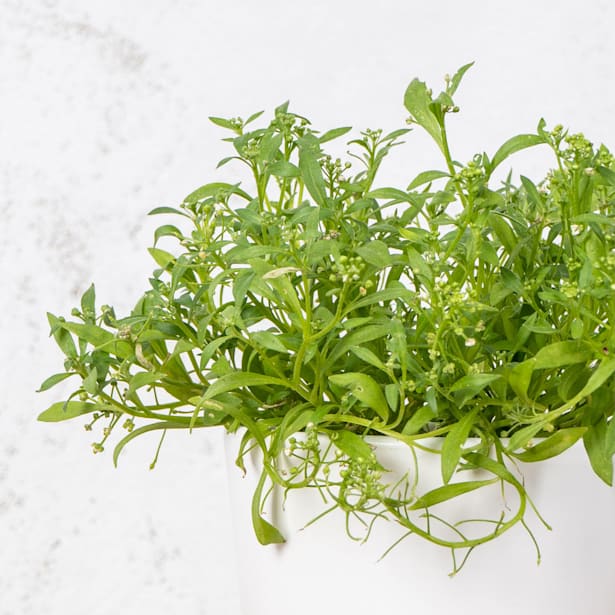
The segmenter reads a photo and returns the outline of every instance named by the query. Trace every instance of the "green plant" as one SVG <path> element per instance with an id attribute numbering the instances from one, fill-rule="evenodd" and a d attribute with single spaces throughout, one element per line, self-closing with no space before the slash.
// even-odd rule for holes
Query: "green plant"
<path id="1" fill-rule="evenodd" d="M 210 118 L 228 131 L 235 154 L 221 161 L 242 163 L 254 178 L 252 188 L 223 182 L 204 185 L 186 197 L 178 208 L 160 207 L 150 213 L 174 215 L 179 226 L 166 224 L 157 229 L 150 253 L 157 264 L 149 286 L 129 316 L 118 318 L 111 307 L 96 308 L 94 286 L 85 291 L 72 322 L 49 314 L 52 334 L 66 357 L 65 371 L 44 381 L 41 391 L 74 376 L 79 385 L 66 401 L 55 403 L 38 417 L 45 422 L 89 416 L 88 431 L 103 422 L 102 438 L 92 446 L 100 452 L 117 425 L 128 431 L 115 446 L 114 463 L 127 442 L 146 432 L 221 426 L 246 430 L 239 461 L 251 445 L 263 450 L 263 474 L 254 497 L 253 522 L 261 543 L 282 542 L 283 536 L 259 514 L 271 482 L 287 490 L 316 486 L 349 515 L 373 521 L 383 515 L 431 541 L 453 549 L 471 549 L 523 521 L 529 496 L 512 470 L 515 460 L 538 462 L 557 455 L 582 438 L 594 471 L 612 485 L 615 447 L 615 160 L 605 147 L 594 148 L 581 134 L 569 134 L 560 125 L 548 132 L 542 119 L 535 133 L 512 137 L 490 157 L 483 153 L 462 165 L 451 156 L 445 121 L 456 108 L 453 97 L 468 65 L 446 80 L 446 88 L 435 99 L 424 83 L 414 79 L 404 95 L 410 123 L 427 130 L 443 154 L 444 169 L 422 171 L 405 189 L 377 186 L 380 163 L 410 130 L 366 130 L 350 142 L 349 163 L 324 154 L 323 145 L 350 132 L 342 127 L 321 134 L 283 103 L 265 128 L 247 129 L 260 113 L 246 120 Z M 457 539 L 441 539 L 428 517 L 432 506 L 494 482 L 508 485 L 519 494 L 517 511 L 494 522 L 493 531 L 471 539 L 456 526 Z M 386 487 L 386 475 L 363 436 L 384 434 L 419 449 L 439 435 L 442 485 L 428 494 L 415 495 L 410 476 L 404 486 Z M 554 151 L 555 167 L 537 184 L 523 175 L 517 184 L 511 175 L 494 187 L 493 173 L 511 154 L 540 144 Z M 477 467 L 491 475 L 491 480 L 450 482 L 458 471 Z M 282 454 L 293 457 L 295 468 L 285 475 L 278 462 Z M 409 510 L 427 515 L 427 527 L 412 520 Z M 180 244 L 173 253 L 159 248 L 160 240 Z M 471 448 L 461 448 L 470 435 L 478 440 Z"/>

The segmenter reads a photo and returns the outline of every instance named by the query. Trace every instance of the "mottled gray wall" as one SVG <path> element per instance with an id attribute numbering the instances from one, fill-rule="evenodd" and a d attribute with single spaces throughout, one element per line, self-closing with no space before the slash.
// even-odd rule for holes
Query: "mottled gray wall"
<path id="1" fill-rule="evenodd" d="M 34 416 L 62 394 L 60 390 L 42 396 L 33 393 L 44 377 L 61 368 L 61 358 L 47 338 L 46 310 L 66 315 L 92 280 L 96 282 L 99 299 L 125 312 L 141 292 L 152 265 L 147 254 L 155 222 L 144 215 L 153 206 L 177 203 L 185 194 L 213 177 L 215 162 L 227 153 L 207 115 L 245 115 L 291 98 L 294 110 L 310 115 L 318 126 L 397 127 L 405 120 L 400 98 L 409 79 L 418 74 L 437 86 L 442 75 L 475 58 L 477 62 L 458 96 L 463 111 L 451 125 L 456 156 L 464 161 L 477 149 L 490 151 L 516 131 L 532 131 L 541 115 L 615 146 L 614 4 L 601 1 L 432 2 L 344 0 L 281 1 L 133 0 L 0 0 L 0 379 L 0 615 L 132 614 L 238 615 L 232 544 L 219 433 L 169 434 L 156 472 L 147 470 L 156 442 L 145 439 L 127 450 L 117 471 L 108 455 L 93 457 L 82 424 L 37 425 Z M 411 135 L 409 144 L 385 170 L 391 181 L 406 182 L 421 165 L 437 165 L 437 153 L 422 135 Z M 541 157 L 531 154 L 522 172 L 542 167 Z"/>

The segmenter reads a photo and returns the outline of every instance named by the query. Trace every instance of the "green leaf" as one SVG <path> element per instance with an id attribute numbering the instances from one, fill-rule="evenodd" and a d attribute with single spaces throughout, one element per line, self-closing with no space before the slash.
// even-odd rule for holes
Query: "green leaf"
<path id="1" fill-rule="evenodd" d="M 299 168 L 295 165 L 285 160 L 281 160 L 271 163 L 267 168 L 268 172 L 275 176 L 279 177 L 292 178 L 299 177 L 301 173 Z"/>
<path id="2" fill-rule="evenodd" d="M 273 133 L 267 132 L 261 140 L 259 151 L 258 162 L 263 163 L 268 163 L 272 161 L 281 154 L 279 148 L 283 140 L 283 136 L 279 133 Z"/>
<path id="3" fill-rule="evenodd" d="M 155 230 L 154 237 L 154 245 L 158 242 L 161 237 L 167 236 L 171 236 L 181 238 L 182 234 L 180 230 L 174 225 L 164 225 L 159 227 Z"/>
<path id="4" fill-rule="evenodd" d="M 399 389 L 399 385 L 394 383 L 386 384 L 384 388 L 385 393 L 385 397 L 390 409 L 396 414 L 399 408 L 400 393 Z"/>
<path id="5" fill-rule="evenodd" d="M 545 143 L 544 138 L 538 135 L 530 134 L 521 134 L 508 139 L 495 153 L 491 161 L 491 172 L 507 158 L 511 155 L 521 150 Z"/>
<path id="6" fill-rule="evenodd" d="M 460 496 L 486 486 L 494 484 L 498 479 L 462 482 L 449 484 L 436 488 L 420 497 L 412 506 L 408 507 L 409 510 L 416 510 L 430 507 L 435 505 Z"/>
<path id="7" fill-rule="evenodd" d="M 353 128 L 349 126 L 350 127 L 341 127 L 329 130 L 319 137 L 318 140 L 321 144 L 332 140 L 340 137 L 348 133 Z"/>
<path id="8" fill-rule="evenodd" d="M 576 340 L 583 338 L 585 325 L 581 319 L 577 317 L 573 319 L 571 323 L 570 328 L 571 337 Z"/>
<path id="9" fill-rule="evenodd" d="M 609 427 L 603 417 L 598 423 L 589 427 L 583 436 L 584 444 L 587 453 L 592 467 L 596 474 L 606 483 L 612 487 L 613 483 L 613 450 L 609 450 L 608 433 Z"/>
<path id="10" fill-rule="evenodd" d="M 200 360 L 200 369 L 206 369 L 208 363 L 220 347 L 233 337 L 229 336 L 223 336 L 215 339 L 208 343 L 203 349 Z"/>
<path id="11" fill-rule="evenodd" d="M 358 434 L 345 430 L 334 432 L 329 434 L 332 441 L 338 449 L 347 455 L 352 459 L 359 461 L 366 461 L 374 459 L 374 452 L 364 439 Z"/>
<path id="12" fill-rule="evenodd" d="M 97 368 L 93 367 L 90 371 L 87 376 L 83 381 L 83 387 L 85 391 L 91 395 L 96 395 L 98 392 L 98 384 L 97 380 L 98 376 Z"/>
<path id="13" fill-rule="evenodd" d="M 453 96 L 458 88 L 464 75 L 474 64 L 474 62 L 470 62 L 470 63 L 463 65 L 453 76 L 450 81 L 449 85 L 447 89 L 447 93 L 449 96 Z"/>
<path id="14" fill-rule="evenodd" d="M 534 205 L 538 207 L 544 207 L 544 200 L 542 196 L 533 182 L 528 178 L 524 176 L 520 176 L 521 181 L 525 190 L 529 201 Z"/>
<path id="15" fill-rule="evenodd" d="M 184 212 L 175 208 L 164 206 L 162 207 L 158 207 L 148 212 L 148 215 L 171 214 L 187 217 L 189 216 Z"/>
<path id="16" fill-rule="evenodd" d="M 367 296 L 348 305 L 343 314 L 348 314 L 354 312 L 358 309 L 378 303 L 385 303 L 393 300 L 402 301 L 409 303 L 415 298 L 415 294 L 400 283 L 392 282 L 388 288 L 368 294 Z"/>
<path id="17" fill-rule="evenodd" d="M 160 382 L 165 374 L 153 372 L 138 372 L 130 378 L 128 390 L 126 394 L 128 398 L 133 398 L 134 394 L 138 389 L 156 382 Z"/>
<path id="18" fill-rule="evenodd" d="M 267 331 L 258 331 L 252 334 L 252 339 L 259 345 L 267 349 L 277 352 L 288 353 L 288 350 L 285 345 L 281 342 L 280 338 L 271 332 Z"/>
<path id="19" fill-rule="evenodd" d="M 430 421 L 435 417 L 435 412 L 429 405 L 425 405 L 417 410 L 407 422 L 402 431 L 403 435 L 413 435 L 417 433 Z"/>
<path id="20" fill-rule="evenodd" d="M 77 336 L 78 338 L 87 342 L 97 348 L 114 341 L 116 341 L 116 337 L 110 332 L 96 325 L 68 322 L 61 323 L 63 328 Z"/>
<path id="21" fill-rule="evenodd" d="M 75 372 L 70 372 L 68 373 L 61 373 L 55 374 L 44 380 L 37 391 L 38 392 L 42 392 L 47 390 L 51 388 L 60 382 L 70 377 L 78 374 Z"/>
<path id="22" fill-rule="evenodd" d="M 569 448 L 579 440 L 588 429 L 585 427 L 576 427 L 572 428 L 560 429 L 544 440 L 532 447 L 521 453 L 511 453 L 518 459 L 524 462 L 537 462 L 557 456 Z"/>
<path id="23" fill-rule="evenodd" d="M 66 402 L 58 402 L 53 404 L 46 410 L 39 414 L 38 420 L 44 422 L 57 422 L 79 417 L 97 410 L 101 409 L 101 406 L 91 403 L 79 401 L 70 401 Z"/>
<path id="24" fill-rule="evenodd" d="M 251 123 L 261 116 L 264 112 L 265 111 L 259 111 L 252 114 L 245 120 L 244 125 L 245 126 Z"/>
<path id="25" fill-rule="evenodd" d="M 490 472 L 505 481 L 515 486 L 519 493 L 524 493 L 524 489 L 522 485 L 506 467 L 503 463 L 496 461 L 485 455 L 479 453 L 472 452 L 464 454 L 464 457 L 467 461 L 477 467 Z"/>
<path id="26" fill-rule="evenodd" d="M 615 418 L 611 417 L 606 429 L 605 438 L 605 446 L 607 454 L 611 456 L 615 455 Z"/>
<path id="27" fill-rule="evenodd" d="M 502 377 L 500 374 L 492 374 L 485 373 L 481 374 L 473 374 L 462 377 L 451 386 L 450 391 L 460 393 L 454 397 L 459 408 L 463 407 L 467 402 L 474 397 L 488 385 Z"/>
<path id="28" fill-rule="evenodd" d="M 436 170 L 420 172 L 408 186 L 406 190 L 412 190 L 424 184 L 433 182 L 435 180 L 451 176 L 447 172 Z"/>
<path id="29" fill-rule="evenodd" d="M 220 127 L 235 131 L 236 131 L 236 125 L 230 120 L 223 118 L 213 116 L 209 116 L 209 120 L 214 124 Z"/>
<path id="30" fill-rule="evenodd" d="M 397 201 L 402 202 L 406 202 L 410 199 L 408 193 L 402 190 L 395 188 L 388 187 L 384 187 L 369 192 L 365 197 L 376 199 L 388 199 Z"/>
<path id="31" fill-rule="evenodd" d="M 506 448 L 507 452 L 511 454 L 515 451 L 526 446 L 532 438 L 533 438 L 543 429 L 544 425 L 541 423 L 534 423 L 521 428 L 512 435 Z"/>
<path id="32" fill-rule="evenodd" d="M 277 274 L 272 277 L 270 276 L 275 270 L 271 270 L 262 276 L 266 280 L 268 285 L 272 287 L 280 296 L 290 312 L 292 314 L 297 317 L 301 317 L 302 315 L 303 307 L 299 299 L 294 285 L 289 279 L 287 274 Z"/>
<path id="33" fill-rule="evenodd" d="M 419 252 L 414 248 L 409 245 L 406 249 L 406 255 L 411 269 L 415 274 L 424 278 L 431 283 L 433 283 L 433 272 L 430 266 Z"/>
<path id="34" fill-rule="evenodd" d="M 47 313 L 48 321 L 51 327 L 51 333 L 59 347 L 66 356 L 70 358 L 77 358 L 77 350 L 73 338 L 64 326 L 67 323 L 50 313 Z"/>
<path id="35" fill-rule="evenodd" d="M 390 371 L 377 355 L 369 349 L 361 346 L 350 346 L 350 351 L 361 360 L 368 364 L 373 366 L 388 374 Z"/>
<path id="36" fill-rule="evenodd" d="M 580 290 L 584 290 L 591 286 L 593 267 L 591 260 L 587 257 L 583 259 L 583 264 L 579 272 L 578 286 Z"/>
<path id="37" fill-rule="evenodd" d="M 589 224 L 594 223 L 598 225 L 604 225 L 611 226 L 615 225 L 615 218 L 611 216 L 590 212 L 574 216 L 569 219 L 572 224 Z M 615 173 L 611 171 L 614 175 Z"/>
<path id="38" fill-rule="evenodd" d="M 208 387 L 203 396 L 204 399 L 213 399 L 218 395 L 238 389 L 256 386 L 262 386 L 271 385 L 291 388 L 291 383 L 285 380 L 278 378 L 256 373 L 244 372 L 232 372 L 221 377 Z"/>
<path id="39" fill-rule="evenodd" d="M 307 135 L 299 140 L 299 166 L 305 185 L 316 204 L 326 207 L 328 202 L 326 190 L 326 185 L 323 177 L 322 170 L 319 160 L 320 156 L 320 149 L 318 141 L 313 135 Z"/>
<path id="40" fill-rule="evenodd" d="M 476 419 L 478 408 L 475 408 L 464 416 L 460 421 L 455 424 L 445 438 L 442 448 L 441 455 L 441 470 L 444 483 L 447 484 L 451 479 L 463 452 L 462 448 L 468 437 Z"/>
<path id="41" fill-rule="evenodd" d="M 346 373 L 329 376 L 329 380 L 333 385 L 348 389 L 352 395 L 364 404 L 372 409 L 386 422 L 388 419 L 389 411 L 388 406 L 381 387 L 374 379 L 365 374 L 357 372 Z"/>
<path id="42" fill-rule="evenodd" d="M 155 261 L 161 268 L 165 269 L 171 264 L 175 261 L 175 256 L 167 251 L 162 250 L 158 248 L 150 247 L 148 251 Z"/>
<path id="43" fill-rule="evenodd" d="M 333 348 L 325 366 L 323 368 L 329 369 L 347 352 L 354 346 L 359 346 L 365 343 L 384 336 L 388 334 L 391 330 L 390 324 L 372 324 L 357 329 L 350 334 L 346 336 Z"/>
<path id="44" fill-rule="evenodd" d="M 263 489 L 266 481 L 267 474 L 266 470 L 263 470 L 256 489 L 253 495 L 251 509 L 253 528 L 260 545 L 277 544 L 285 543 L 285 538 L 278 529 L 264 519 L 260 514 Z"/>
<path id="45" fill-rule="evenodd" d="M 246 300 L 246 295 L 255 277 L 255 272 L 250 269 L 244 269 L 238 274 L 233 283 L 233 297 L 237 306 L 241 306 Z"/>
<path id="46" fill-rule="evenodd" d="M 374 240 L 369 243 L 356 249 L 356 252 L 363 260 L 379 269 L 389 266 L 392 262 L 392 258 L 389 252 L 387 245 L 383 242 L 379 240 Z"/>
<path id="47" fill-rule="evenodd" d="M 532 377 L 536 359 L 532 358 L 516 365 L 508 372 L 508 383 L 518 397 L 524 400 L 527 399 L 527 393 Z"/>
<path id="48" fill-rule="evenodd" d="M 515 249 L 517 245 L 517 240 L 513 231 L 509 225 L 499 213 L 491 212 L 488 216 L 488 223 L 496 237 L 505 249 L 508 254 L 511 254 Z"/>
<path id="49" fill-rule="evenodd" d="M 615 172 L 608 168 L 600 165 L 597 169 L 598 172 L 610 185 L 615 187 Z"/>
<path id="50" fill-rule="evenodd" d="M 615 372 L 615 358 L 609 358 L 611 359 L 604 360 L 594 371 L 583 389 L 568 403 L 574 405 L 592 393 L 605 383 Z"/>
<path id="51" fill-rule="evenodd" d="M 479 392 L 492 382 L 502 377 L 500 374 L 484 373 L 480 374 L 472 374 L 464 376 L 458 380 L 450 387 L 450 391 L 452 392 L 471 389 L 475 394 Z"/>
<path id="52" fill-rule="evenodd" d="M 84 316 L 88 315 L 93 317 L 95 312 L 95 288 L 93 283 L 84 293 L 81 298 L 81 306 Z"/>
<path id="53" fill-rule="evenodd" d="M 586 363 L 594 358 L 592 347 L 589 343 L 579 340 L 577 341 L 566 341 L 553 343 L 543 347 L 536 353 L 535 358 L 534 369 L 550 369 L 578 363 Z"/>
<path id="54" fill-rule="evenodd" d="M 216 197 L 221 194 L 236 194 L 248 201 L 252 201 L 252 197 L 244 191 L 236 184 L 231 184 L 223 182 L 213 182 L 202 186 L 185 197 L 184 202 L 193 205 L 212 197 Z"/>
<path id="55" fill-rule="evenodd" d="M 442 151 L 443 145 L 441 131 L 441 127 L 436 117 L 430 108 L 430 105 L 433 101 L 425 83 L 415 78 L 409 85 L 405 93 L 404 100 L 404 104 L 406 108 L 410 113 L 413 120 L 430 134 Z"/>

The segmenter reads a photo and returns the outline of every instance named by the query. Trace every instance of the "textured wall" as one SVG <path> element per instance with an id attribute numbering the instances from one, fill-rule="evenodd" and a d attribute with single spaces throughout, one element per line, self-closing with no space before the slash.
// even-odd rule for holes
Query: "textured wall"
<path id="1" fill-rule="evenodd" d="M 0 0 L 0 334 L 0 615 L 133 614 L 238 615 L 231 534 L 219 433 L 169 434 L 156 472 L 147 470 L 157 442 L 145 439 L 127 450 L 117 471 L 108 455 L 93 457 L 82 424 L 37 425 L 35 415 L 60 396 L 59 389 L 43 396 L 33 393 L 44 377 L 61 368 L 61 358 L 47 338 L 46 310 L 66 315 L 92 280 L 96 282 L 99 299 L 125 313 L 143 289 L 152 264 L 146 253 L 156 223 L 144 215 L 154 206 L 174 203 L 212 177 L 216 161 L 227 153 L 207 115 L 245 115 L 291 98 L 294 110 L 309 114 L 319 126 L 399 127 L 405 116 L 400 100 L 408 80 L 417 74 L 437 85 L 443 74 L 474 58 L 477 62 L 458 96 L 463 112 L 452 125 L 454 152 L 464 161 L 476 150 L 491 150 L 516 131 L 532 131 L 541 115 L 585 132 L 591 139 L 615 146 L 614 4 L 600 1 L 498 2 L 321 1 L 91 0 Z M 392 181 L 406 182 L 422 164 L 438 164 L 435 150 L 422 135 L 411 135 L 409 144 L 386 169 Z M 530 154 L 525 173 L 544 164 L 540 156 Z"/>

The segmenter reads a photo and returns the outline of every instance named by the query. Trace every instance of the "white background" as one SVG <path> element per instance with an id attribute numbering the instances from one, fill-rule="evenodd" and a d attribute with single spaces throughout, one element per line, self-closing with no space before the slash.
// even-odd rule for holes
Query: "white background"
<path id="1" fill-rule="evenodd" d="M 158 440 L 145 438 L 126 451 L 116 471 L 108 453 L 93 457 L 83 423 L 39 424 L 34 417 L 62 395 L 60 389 L 42 395 L 34 392 L 44 377 L 62 369 L 62 358 L 48 337 L 45 311 L 68 315 L 85 288 L 95 280 L 99 299 L 125 314 L 144 289 L 153 264 L 146 253 L 158 220 L 145 217 L 157 205 L 174 205 L 200 184 L 229 175 L 213 171 L 217 160 L 230 153 L 220 129 L 208 123 L 207 115 L 242 116 L 291 100 L 291 109 L 311 117 L 316 127 L 396 128 L 404 125 L 403 92 L 410 79 L 418 75 L 439 89 L 443 75 L 475 59 L 457 98 L 463 112 L 451 119 L 453 155 L 465 162 L 475 151 L 493 152 L 507 136 L 533 130 L 541 116 L 615 147 L 615 4 L 604 1 L 426 2 L 390 1 L 160 0 L 0 0 L 0 615 L 129 614 L 238 615 L 234 556 L 219 432 L 169 433 L 156 471 L 147 469 Z M 403 187 L 419 170 L 437 165 L 437 153 L 424 135 L 412 134 L 385 170 L 385 176 Z M 514 159 L 525 175 L 542 168 L 540 154 Z"/>

